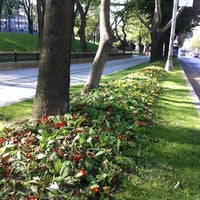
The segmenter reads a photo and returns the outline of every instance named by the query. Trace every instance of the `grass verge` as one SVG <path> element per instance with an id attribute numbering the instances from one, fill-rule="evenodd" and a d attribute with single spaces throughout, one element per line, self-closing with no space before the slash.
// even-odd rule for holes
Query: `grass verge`
<path id="1" fill-rule="evenodd" d="M 18 52 L 34 52 L 38 51 L 38 35 L 36 34 L 15 33 L 10 32 L 0 32 L 0 52 L 14 52 L 15 50 Z M 73 41 L 72 46 L 72 52 L 77 53 L 77 52 L 81 52 L 80 44 L 80 40 L 77 39 Z M 93 43 L 88 43 L 87 42 L 88 52 L 96 52 L 98 45 Z"/>
<path id="2" fill-rule="evenodd" d="M 124 186 L 118 194 L 118 199 L 142 199 L 155 200 L 160 199 L 165 200 L 170 199 L 177 200 L 181 199 L 183 200 L 200 199 L 200 176 L 199 172 L 200 160 L 199 161 L 200 153 L 200 119 L 196 110 L 182 74 L 181 70 L 179 66 L 175 66 L 174 72 L 168 73 L 168 77 L 162 81 L 163 93 L 154 107 L 153 112 L 159 122 L 156 127 L 147 130 L 147 134 L 152 138 L 153 143 L 149 145 L 147 161 L 148 159 L 148 165 L 140 169 L 137 174 L 130 174 L 128 182 L 124 183 Z"/>

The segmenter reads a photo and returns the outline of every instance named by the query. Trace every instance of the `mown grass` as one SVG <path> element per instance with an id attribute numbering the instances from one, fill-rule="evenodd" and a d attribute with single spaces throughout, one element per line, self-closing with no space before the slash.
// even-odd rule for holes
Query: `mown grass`
<path id="1" fill-rule="evenodd" d="M 15 50 L 19 52 L 36 52 L 38 49 L 38 36 L 35 34 L 14 33 L 9 32 L 0 32 L 0 52 L 14 52 Z"/>
<path id="2" fill-rule="evenodd" d="M 147 160 L 148 160 L 146 167 L 139 169 L 137 174 L 131 174 L 129 177 L 129 182 L 123 184 L 124 186 L 119 193 L 117 199 L 142 199 L 155 200 L 160 199 L 165 200 L 170 199 L 177 200 L 181 199 L 183 200 L 200 199 L 200 176 L 199 172 L 200 160 L 199 161 L 200 153 L 200 119 L 195 108 L 184 79 L 180 68 L 176 65 L 174 72 L 168 74 L 167 79 L 162 81 L 163 92 L 153 109 L 153 111 L 159 123 L 156 127 L 147 130 L 147 134 L 151 137 L 154 142 L 149 145 Z"/>
<path id="3" fill-rule="evenodd" d="M 117 200 L 125 199 L 127 200 L 142 199 L 155 200 L 159 199 L 164 200 L 170 199 L 177 200 L 181 199 L 183 200 L 200 199 L 200 176 L 199 172 L 200 160 L 200 119 L 194 105 L 181 71 L 180 67 L 176 64 L 174 72 L 168 72 L 166 77 L 162 81 L 162 85 L 163 91 L 155 105 L 153 107 L 153 112 L 156 117 L 157 122 L 156 126 L 146 131 L 146 133 L 149 137 L 151 142 L 148 144 L 146 154 L 146 160 L 137 170 L 130 174 L 127 182 L 125 182 L 116 195 Z M 15 104 L 15 108 L 11 106 L 0 108 L 1 119 L 9 120 L 9 122 L 17 121 L 24 116 L 24 119 L 31 114 L 32 100 L 28 100 L 22 103 Z M 102 79 L 102 82 L 107 80 L 116 79 L 141 68 L 151 64 L 147 63 L 131 69 L 120 72 L 107 76 Z M 82 89 L 82 85 L 71 86 L 71 93 L 74 94 L 78 92 Z M 164 62 L 160 62 L 159 65 L 164 67 Z M 23 108 L 23 112 L 19 111 Z"/>
<path id="4" fill-rule="evenodd" d="M 38 51 L 38 35 L 36 34 L 28 34 L 20 33 L 4 32 L 0 32 L 0 52 L 14 52 L 15 50 L 18 52 L 34 52 Z M 77 53 L 77 52 L 81 52 L 80 43 L 80 42 L 77 38 L 72 44 L 72 52 Z M 87 43 L 88 48 L 88 52 L 96 52 L 98 45 L 96 44 L 91 43 Z"/>

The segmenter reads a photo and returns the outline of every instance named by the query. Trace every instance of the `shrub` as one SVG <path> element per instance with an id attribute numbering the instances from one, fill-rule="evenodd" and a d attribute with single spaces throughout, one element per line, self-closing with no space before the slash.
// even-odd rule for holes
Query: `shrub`
<path id="1" fill-rule="evenodd" d="M 79 199 L 114 199 L 114 195 L 121 182 L 126 179 L 129 172 L 134 172 L 138 166 L 145 162 L 145 150 L 148 146 L 149 139 L 144 133 L 146 128 L 154 125 L 154 119 L 151 108 L 160 92 L 159 77 L 165 73 L 162 69 L 155 67 L 148 67 L 135 73 L 131 74 L 113 82 L 108 82 L 103 84 L 98 88 L 84 95 L 74 95 L 69 113 L 62 116 L 43 116 L 39 121 L 31 121 L 27 124 L 24 124 L 20 129 L 6 127 L 0 134 L 0 198 L 9 199 Z"/>

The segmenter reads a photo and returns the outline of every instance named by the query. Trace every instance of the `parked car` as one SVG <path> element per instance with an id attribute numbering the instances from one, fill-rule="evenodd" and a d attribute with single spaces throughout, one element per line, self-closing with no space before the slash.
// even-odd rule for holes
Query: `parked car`
<path id="1" fill-rule="evenodd" d="M 185 56 L 186 55 L 186 51 L 185 50 L 181 50 L 179 53 L 179 56 Z"/>
<path id="2" fill-rule="evenodd" d="M 199 53 L 198 52 L 194 52 L 193 55 L 194 58 L 198 58 L 199 57 Z"/>

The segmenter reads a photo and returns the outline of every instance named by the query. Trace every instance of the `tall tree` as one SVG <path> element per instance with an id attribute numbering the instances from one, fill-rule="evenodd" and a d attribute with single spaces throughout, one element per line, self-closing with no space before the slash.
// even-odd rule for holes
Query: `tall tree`
<path id="1" fill-rule="evenodd" d="M 41 47 L 42 41 L 42 37 L 44 26 L 44 22 L 45 8 L 45 4 L 46 0 L 37 0 L 37 6 L 38 22 L 38 28 L 39 32 L 38 34 L 39 44 L 39 48 Z"/>
<path id="2" fill-rule="evenodd" d="M 110 24 L 110 0 L 101 0 L 100 15 L 100 41 L 98 49 L 93 62 L 92 67 L 85 85 L 82 91 L 83 93 L 88 91 L 90 88 L 94 88 L 98 86 L 101 79 L 102 73 L 106 62 L 110 52 L 112 45 L 112 34 Z"/>
<path id="3" fill-rule="evenodd" d="M 164 42 L 166 47 L 169 40 L 169 29 L 171 26 L 171 20 L 172 12 L 173 0 L 166 1 L 156 0 L 134 0 L 136 6 L 137 14 L 142 23 L 147 27 L 150 33 L 152 42 L 151 45 L 151 60 L 153 61 L 158 59 L 162 57 L 163 55 L 163 43 L 164 45 Z M 200 21 L 200 17 L 198 16 L 200 11 L 199 7 L 200 5 L 199 0 L 194 0 L 194 4 L 193 8 L 189 8 L 187 9 L 184 7 L 179 7 L 176 15 L 177 21 L 176 34 L 179 33 L 187 31 L 185 30 L 190 30 L 197 25 Z M 148 23 L 144 21 L 141 17 L 141 13 L 145 13 L 149 15 L 149 21 Z M 182 17 L 179 17 L 181 13 Z"/>
<path id="4" fill-rule="evenodd" d="M 34 98 L 33 112 L 32 114 L 33 118 L 39 118 L 44 115 L 52 115 L 63 114 L 67 112 L 69 107 L 69 96 L 70 74 L 70 62 L 72 30 L 72 24 L 74 8 L 74 0 L 46 0 L 45 22 L 44 27 L 42 44 L 41 51 L 41 57 L 39 65 L 39 71 L 38 80 L 35 99 Z"/>
<path id="5" fill-rule="evenodd" d="M 85 2 L 85 10 L 80 1 L 81 0 L 75 0 L 77 8 L 80 14 L 80 17 L 81 21 L 80 26 L 78 32 L 79 38 L 80 36 L 81 50 L 82 52 L 86 52 L 87 50 L 87 45 L 85 33 L 86 25 L 86 17 L 88 13 L 89 8 L 91 4 L 91 0 L 87 0 L 87 2 Z"/>
<path id="6" fill-rule="evenodd" d="M 32 17 L 34 16 L 32 16 L 33 2 L 30 0 L 22 0 L 22 4 L 24 8 L 28 21 L 28 33 L 32 34 L 33 32 L 33 21 Z"/>
<path id="7" fill-rule="evenodd" d="M 5 0 L 0 0 L 0 23 L 1 21 L 2 14 L 3 2 Z M 0 32 L 1 30 L 1 25 L 0 27 Z"/>

